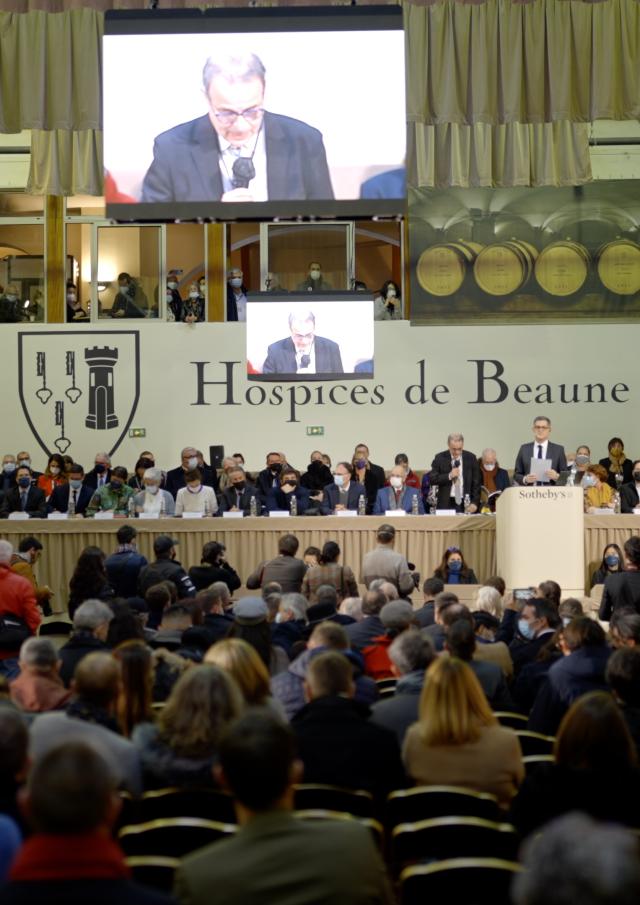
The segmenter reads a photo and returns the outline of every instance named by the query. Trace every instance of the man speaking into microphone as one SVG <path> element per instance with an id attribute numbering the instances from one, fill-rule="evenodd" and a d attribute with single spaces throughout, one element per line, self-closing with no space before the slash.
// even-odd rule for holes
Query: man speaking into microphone
<path id="1" fill-rule="evenodd" d="M 268 346 L 267 356 L 262 369 L 263 374 L 311 375 L 316 374 L 344 374 L 339 345 L 335 341 L 315 335 L 315 316 L 312 311 L 296 313 L 291 312 L 288 318 L 290 337 L 278 341 Z"/>
<path id="2" fill-rule="evenodd" d="M 203 71 L 203 84 L 208 110 L 205 115 L 174 127 L 155 137 L 153 160 L 143 179 L 141 202 L 187 202 L 208 201 L 241 202 L 280 200 L 334 199 L 334 195 L 321 132 L 302 121 L 264 110 L 265 67 L 257 55 L 252 53 L 207 59 Z"/>
<path id="3" fill-rule="evenodd" d="M 481 479 L 477 456 L 464 449 L 464 436 L 460 433 L 453 433 L 448 436 L 448 449 L 437 454 L 433 460 L 429 477 L 431 485 L 438 488 L 437 509 L 454 509 L 458 512 L 464 511 L 464 500 L 468 495 L 469 501 L 468 513 L 477 512 L 480 500 Z"/>

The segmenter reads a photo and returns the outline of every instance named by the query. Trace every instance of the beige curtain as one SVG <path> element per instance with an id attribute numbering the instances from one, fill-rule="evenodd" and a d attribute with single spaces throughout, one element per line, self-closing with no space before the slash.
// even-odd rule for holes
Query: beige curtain
<path id="1" fill-rule="evenodd" d="M 545 186 L 577 185 L 591 180 L 591 166 L 588 141 L 588 125 L 578 123 L 558 122 L 538 124 L 511 123 L 493 126 L 483 123 L 471 125 L 450 124 L 434 125 L 413 124 L 409 130 L 409 183 L 412 187 Z"/>
<path id="2" fill-rule="evenodd" d="M 103 196 L 103 159 L 102 132 L 97 130 L 68 131 L 57 129 L 51 131 L 33 130 L 31 134 L 31 148 L 30 169 L 26 191 L 33 194 L 51 194 L 68 196 L 79 194 Z"/>

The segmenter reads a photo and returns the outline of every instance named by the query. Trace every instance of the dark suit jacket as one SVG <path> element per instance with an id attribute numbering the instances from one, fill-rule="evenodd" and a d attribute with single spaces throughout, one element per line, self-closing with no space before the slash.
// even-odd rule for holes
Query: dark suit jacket
<path id="1" fill-rule="evenodd" d="M 64 484 L 56 487 L 50 497 L 47 504 L 47 511 L 67 512 L 68 508 L 70 492 L 70 488 L 68 484 Z M 84 515 L 87 506 L 91 500 L 94 491 L 84 484 L 78 492 L 76 498 L 76 513 Z"/>
<path id="2" fill-rule="evenodd" d="M 273 489 L 277 489 L 279 482 L 279 474 L 273 475 L 269 469 L 266 468 L 259 472 L 256 478 L 255 484 L 258 490 L 265 498 Z M 274 481 L 276 482 L 274 488 Z"/>
<path id="3" fill-rule="evenodd" d="M 329 484 L 323 489 L 324 497 L 321 506 L 321 514 L 329 514 L 333 511 L 340 500 L 339 489 L 336 484 Z M 357 510 L 360 496 L 364 494 L 366 499 L 366 489 L 360 484 L 352 480 L 349 485 L 347 496 L 347 509 Z"/>
<path id="4" fill-rule="evenodd" d="M 154 158 L 144 178 L 141 202 L 192 202 L 219 201 L 224 193 L 219 164 L 220 151 L 217 134 L 206 115 L 179 125 L 157 136 L 154 142 Z M 318 130 L 298 120 L 267 112 L 264 116 L 268 195 L 270 200 L 334 199 L 322 135 Z"/>
<path id="5" fill-rule="evenodd" d="M 613 573 L 605 578 L 603 593 L 599 613 L 599 619 L 609 621 L 613 612 L 617 609 L 640 613 L 640 572 L 634 571 Z"/>
<path id="6" fill-rule="evenodd" d="M 621 506 L 621 512 L 629 514 L 640 504 L 640 499 L 633 480 L 631 483 L 623 484 L 620 490 Z"/>
<path id="7" fill-rule="evenodd" d="M 181 465 L 167 472 L 166 477 L 165 489 L 175 498 L 177 494 L 178 490 L 186 486 L 185 477 L 185 473 Z M 204 467 L 199 467 L 202 477 L 202 484 L 213 487 L 217 491 L 219 487 L 217 475 L 210 467 L 205 465 Z"/>
<path id="8" fill-rule="evenodd" d="M 251 496 L 256 496 L 257 510 L 259 515 L 262 511 L 263 507 L 263 497 L 257 488 L 251 484 L 247 484 L 240 498 L 240 504 L 238 508 L 243 510 L 245 514 L 250 514 Z M 230 511 L 233 507 L 237 505 L 237 491 L 231 484 L 223 490 L 218 499 L 220 512 Z"/>
<path id="9" fill-rule="evenodd" d="M 84 481 L 84 486 L 94 491 L 97 489 L 98 476 L 95 469 L 91 469 L 85 476 Z M 105 483 L 109 483 L 111 476 L 111 470 L 112 469 L 108 468 L 105 474 Z"/>
<path id="10" fill-rule="evenodd" d="M 451 501 L 451 491 L 452 483 L 449 477 L 452 467 L 452 458 L 449 449 L 435 455 L 431 466 L 430 479 L 431 485 L 438 486 L 438 493 L 437 508 L 442 509 L 453 508 Z M 463 486 L 462 490 L 463 496 L 468 494 L 472 503 L 479 507 L 481 480 L 477 457 L 464 449 L 461 455 L 462 465 Z"/>
<path id="11" fill-rule="evenodd" d="M 514 481 L 518 484 L 523 484 L 524 477 L 530 473 L 531 460 L 535 455 L 535 447 L 538 445 L 534 442 L 530 442 L 522 445 L 518 453 L 514 470 Z M 567 463 L 564 449 L 561 445 L 549 442 L 548 445 L 546 458 L 551 459 L 551 468 L 559 473 L 567 470 Z M 550 484 L 556 483 L 551 480 Z"/>
<path id="12" fill-rule="evenodd" d="M 296 353 L 292 338 L 288 337 L 268 346 L 268 354 L 263 366 L 263 374 L 273 373 L 292 374 L 297 374 Z M 315 369 L 317 373 L 335 373 L 340 374 L 344 373 L 341 358 L 339 345 L 334 341 L 321 337 L 316 336 L 314 341 L 315 353 Z"/>
<path id="13" fill-rule="evenodd" d="M 46 498 L 44 492 L 38 488 L 32 485 L 28 490 L 26 511 L 30 518 L 47 518 L 47 511 Z M 22 511 L 19 488 L 15 487 L 6 492 L 0 512 L 0 517 L 7 518 L 10 513 L 17 511 Z"/>
<path id="14" fill-rule="evenodd" d="M 607 471 L 607 481 L 612 488 L 617 489 L 616 476 L 609 470 L 612 463 L 611 458 L 607 457 L 599 460 L 599 464 L 603 466 Z M 622 465 L 622 469 L 623 483 L 628 483 L 633 481 L 633 463 L 631 459 L 627 457 Z"/>
<path id="15" fill-rule="evenodd" d="M 418 510 L 419 514 L 424 514 L 424 507 L 421 496 L 420 491 L 410 487 L 405 487 L 400 502 L 400 508 L 411 515 L 412 509 L 412 501 L 415 496 L 418 501 Z M 373 509 L 373 514 L 378 515 L 384 515 L 387 509 L 391 509 L 391 495 L 394 490 L 390 487 L 384 487 L 378 491 L 375 503 Z"/>
<path id="16" fill-rule="evenodd" d="M 279 489 L 272 489 L 269 493 L 266 499 L 266 506 L 269 511 L 280 510 L 289 510 L 291 497 L 295 495 L 297 502 L 297 511 L 300 515 L 307 511 L 314 503 L 310 499 L 310 493 L 308 489 L 299 485 L 294 493 L 286 493 Z"/>

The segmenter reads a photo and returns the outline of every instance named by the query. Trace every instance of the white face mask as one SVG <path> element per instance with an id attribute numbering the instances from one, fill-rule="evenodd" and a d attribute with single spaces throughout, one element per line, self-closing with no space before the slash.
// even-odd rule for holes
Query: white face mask
<path id="1" fill-rule="evenodd" d="M 129 294 L 128 293 L 128 286 L 124 285 L 119 285 L 119 293 L 125 295 Z"/>
<path id="2" fill-rule="evenodd" d="M 173 297 L 171 292 L 167 292 L 166 295 L 166 300 L 169 304 L 170 303 L 173 301 Z"/>
<path id="3" fill-rule="evenodd" d="M 321 271 L 319 270 L 315 270 L 315 269 L 310 271 L 310 275 L 311 279 L 316 280 L 320 279 L 321 275 Z"/>
<path id="4" fill-rule="evenodd" d="M 493 471 L 495 468 L 495 463 L 484 463 L 484 466 L 483 466 L 486 471 Z"/>
<path id="5" fill-rule="evenodd" d="M 400 476 L 391 476 L 389 480 L 390 485 L 395 489 L 399 489 L 402 487 L 403 481 Z"/>
<path id="6" fill-rule="evenodd" d="M 386 292 L 386 297 L 389 298 L 395 298 L 396 296 L 396 290 L 393 288 L 388 288 Z"/>
<path id="7" fill-rule="evenodd" d="M 59 474 L 61 469 L 57 466 L 53 466 L 53 465 L 49 467 L 50 474 L 51 474 L 55 476 Z"/>
<path id="8" fill-rule="evenodd" d="M 18 467 L 24 466 L 25 467 L 30 467 L 31 465 L 31 460 L 27 458 L 27 459 L 18 460 Z"/>
<path id="9" fill-rule="evenodd" d="M 159 486 L 157 485 L 146 485 L 146 490 L 149 494 L 154 495 L 158 493 L 159 491 Z"/>
<path id="10" fill-rule="evenodd" d="M 197 493 L 201 490 L 201 486 L 203 486 L 199 483 L 197 484 L 193 483 L 195 484 L 186 485 L 189 492 L 193 493 Z"/>
<path id="11" fill-rule="evenodd" d="M 230 281 L 230 285 L 234 288 L 240 288 L 242 285 L 242 277 L 233 277 Z"/>
<path id="12" fill-rule="evenodd" d="M 75 302 L 77 298 L 76 294 L 74 293 L 67 293 L 67 301 L 71 302 Z"/>
<path id="13" fill-rule="evenodd" d="M 276 615 L 275 620 L 276 623 L 278 624 L 282 623 L 283 620 L 282 615 L 279 611 Z"/>
<path id="14" fill-rule="evenodd" d="M 168 288 L 172 290 L 176 290 L 178 287 L 178 286 L 177 282 L 173 281 L 169 282 L 168 283 Z"/>
<path id="15" fill-rule="evenodd" d="M 198 461 L 197 457 L 190 457 L 187 464 L 190 469 L 195 469 L 198 465 Z"/>
<path id="16" fill-rule="evenodd" d="M 7 294 L 6 297 L 7 300 L 13 302 L 17 300 L 17 296 L 14 294 Z"/>
<path id="17" fill-rule="evenodd" d="M 192 290 L 191 292 L 190 290 L 189 297 L 192 299 L 197 299 L 199 296 L 199 294 L 197 290 Z"/>

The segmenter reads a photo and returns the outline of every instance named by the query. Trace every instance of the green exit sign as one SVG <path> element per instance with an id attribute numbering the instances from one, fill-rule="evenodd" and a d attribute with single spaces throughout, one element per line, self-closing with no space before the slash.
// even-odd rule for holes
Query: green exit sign
<path id="1" fill-rule="evenodd" d="M 142 428 L 131 428 L 129 431 L 129 438 L 142 438 L 146 437 L 146 429 Z"/>
<path id="2" fill-rule="evenodd" d="M 307 436 L 320 436 L 324 435 L 324 426 L 307 426 L 306 431 Z"/>

